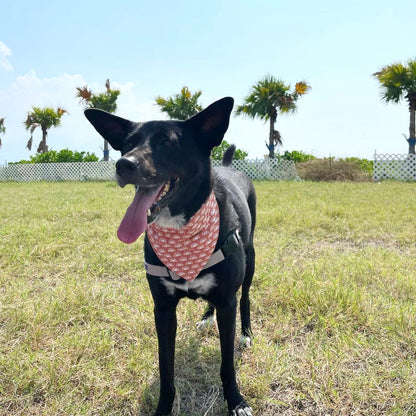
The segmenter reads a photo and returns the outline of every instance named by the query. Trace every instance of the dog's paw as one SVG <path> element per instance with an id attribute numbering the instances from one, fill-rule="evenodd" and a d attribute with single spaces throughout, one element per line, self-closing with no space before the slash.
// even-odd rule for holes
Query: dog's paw
<path id="1" fill-rule="evenodd" d="M 249 407 L 245 401 L 243 401 L 233 410 L 228 414 L 231 416 L 253 416 L 252 409 Z"/>
<path id="2" fill-rule="evenodd" d="M 215 316 L 210 316 L 207 318 L 202 320 L 196 324 L 196 327 L 198 331 L 208 331 L 210 330 L 216 325 L 216 321 Z"/>
<path id="3" fill-rule="evenodd" d="M 241 349 L 250 348 L 252 344 L 251 338 L 248 336 L 241 335 L 239 341 L 240 350 Z"/>

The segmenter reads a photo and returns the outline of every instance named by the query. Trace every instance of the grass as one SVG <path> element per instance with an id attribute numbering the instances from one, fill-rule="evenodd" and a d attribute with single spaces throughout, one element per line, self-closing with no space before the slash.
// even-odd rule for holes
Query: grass
<path id="1" fill-rule="evenodd" d="M 258 182 L 258 224 L 256 238 L 257 268 L 252 290 L 253 347 L 237 355 L 238 376 L 242 391 L 257 415 L 416 415 L 416 292 L 414 208 L 416 204 L 415 184 L 387 182 L 379 184 L 367 183 Z M 158 390 L 156 341 L 152 311 L 153 306 L 142 266 L 142 243 L 125 246 L 116 239 L 115 231 L 132 196 L 132 189 L 118 189 L 114 183 L 1 183 L 0 199 L 0 415 L 150 415 L 157 402 Z M 219 379 L 219 343 L 216 331 L 198 333 L 195 328 L 205 304 L 185 300 L 179 305 L 176 371 L 177 396 L 173 415 L 220 415 L 226 412 Z"/>

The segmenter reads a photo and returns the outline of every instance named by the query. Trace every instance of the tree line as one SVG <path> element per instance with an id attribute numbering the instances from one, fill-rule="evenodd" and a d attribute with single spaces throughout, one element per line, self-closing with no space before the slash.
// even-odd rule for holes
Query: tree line
<path id="1" fill-rule="evenodd" d="M 236 107 L 235 115 L 261 119 L 269 122 L 269 130 L 268 139 L 265 143 L 269 153 L 269 158 L 275 158 L 275 147 L 282 144 L 282 136 L 275 126 L 279 114 L 296 112 L 298 99 L 310 91 L 311 87 L 306 81 L 297 82 L 293 89 L 283 81 L 271 75 L 267 75 L 254 84 L 242 104 Z M 408 102 L 410 115 L 409 130 L 409 137 L 405 137 L 409 146 L 409 154 L 415 154 L 416 138 L 415 130 L 416 96 L 416 60 L 410 60 L 406 63 L 397 63 L 385 66 L 372 75 L 380 82 L 382 93 L 382 101 L 399 103 L 403 98 Z M 28 112 L 24 125 L 31 135 L 26 147 L 32 149 L 33 133 L 39 126 L 42 132 L 42 138 L 36 152 L 41 154 L 48 151 L 47 141 L 47 135 L 50 128 L 59 126 L 62 117 L 67 111 L 62 108 L 53 109 L 49 107 L 41 108 L 32 106 L 32 111 Z M 158 96 L 155 100 L 161 111 L 165 113 L 172 119 L 185 120 L 203 109 L 198 101 L 203 91 L 197 91 L 192 94 L 186 86 L 181 89 L 179 94 L 166 98 Z M 76 96 L 85 108 L 96 108 L 115 113 L 117 109 L 117 100 L 120 94 L 118 89 L 111 88 L 109 79 L 106 80 L 104 92 L 94 93 L 86 86 L 76 88 Z M 1 135 L 5 134 L 5 119 L 0 117 L 0 147 L 1 145 Z M 108 160 L 109 154 L 108 142 L 104 141 L 104 160 Z M 236 156 L 242 158 L 245 152 Z"/>

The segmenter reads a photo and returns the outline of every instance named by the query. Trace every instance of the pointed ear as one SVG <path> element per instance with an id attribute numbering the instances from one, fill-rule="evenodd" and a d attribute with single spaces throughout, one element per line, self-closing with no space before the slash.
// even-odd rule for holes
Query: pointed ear
<path id="1" fill-rule="evenodd" d="M 230 116 L 233 107 L 234 101 L 232 97 L 226 97 L 215 102 L 199 113 L 187 120 L 186 123 L 198 131 L 198 137 L 199 143 L 202 147 L 210 152 L 212 148 L 221 144 L 224 135 L 228 128 Z"/>
<path id="2" fill-rule="evenodd" d="M 121 151 L 123 147 L 123 143 L 125 139 L 134 129 L 135 123 L 111 114 L 105 111 L 97 109 L 87 109 L 84 113 L 86 117 L 102 137 L 109 142 L 114 149 Z"/>

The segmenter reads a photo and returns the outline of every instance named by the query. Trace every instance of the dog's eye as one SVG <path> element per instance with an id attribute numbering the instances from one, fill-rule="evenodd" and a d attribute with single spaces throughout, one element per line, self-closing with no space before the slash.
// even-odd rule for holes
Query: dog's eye
<path id="1" fill-rule="evenodd" d="M 127 151 L 131 151 L 134 147 L 134 144 L 132 140 L 128 139 L 123 144 L 123 148 L 122 150 L 123 154 L 129 152 Z"/>
<path id="2" fill-rule="evenodd" d="M 173 150 L 174 147 L 178 140 L 162 135 L 158 137 L 156 143 L 155 143 L 158 150 L 166 149 L 167 150 Z"/>

